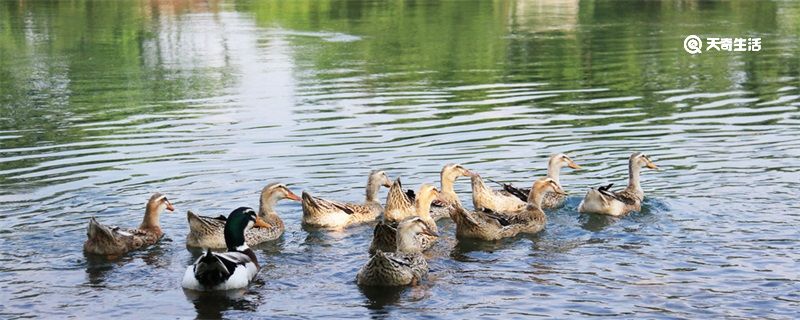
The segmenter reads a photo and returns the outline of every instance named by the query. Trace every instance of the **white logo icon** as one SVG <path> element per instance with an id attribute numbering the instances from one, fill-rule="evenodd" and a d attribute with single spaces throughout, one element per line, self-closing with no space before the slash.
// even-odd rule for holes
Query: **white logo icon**
<path id="1" fill-rule="evenodd" d="M 698 54 L 702 52 L 702 48 L 703 44 L 701 38 L 695 35 L 690 35 L 685 38 L 684 43 L 684 47 L 685 51 L 691 54 Z"/>

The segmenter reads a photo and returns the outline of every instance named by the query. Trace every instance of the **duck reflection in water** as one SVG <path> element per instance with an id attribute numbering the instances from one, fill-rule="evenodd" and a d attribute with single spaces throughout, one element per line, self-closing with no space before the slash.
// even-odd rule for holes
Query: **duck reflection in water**
<path id="1" fill-rule="evenodd" d="M 234 290 L 202 292 L 183 289 L 184 293 L 189 301 L 193 304 L 197 313 L 197 319 L 222 319 L 225 311 L 232 310 L 250 311 L 251 312 L 256 311 L 260 302 L 261 298 L 257 290 L 238 289 Z"/>

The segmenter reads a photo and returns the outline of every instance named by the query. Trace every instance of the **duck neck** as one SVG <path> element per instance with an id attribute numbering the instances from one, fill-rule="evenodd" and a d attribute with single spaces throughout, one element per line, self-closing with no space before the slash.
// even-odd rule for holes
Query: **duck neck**
<path id="1" fill-rule="evenodd" d="M 536 208 L 541 208 L 541 206 L 544 196 L 544 194 L 535 184 L 531 189 L 530 193 L 529 193 L 527 201 L 527 205 Z"/>
<path id="2" fill-rule="evenodd" d="M 485 185 L 481 177 L 477 175 L 471 177 L 471 181 L 472 189 L 473 194 L 477 194 L 489 192 L 491 191 L 486 189 L 488 189 Z"/>
<path id="3" fill-rule="evenodd" d="M 560 183 L 560 174 L 561 166 L 558 164 L 552 161 L 548 163 L 548 166 L 547 177 L 552 179 L 558 183 Z"/>
<path id="4" fill-rule="evenodd" d="M 413 233 L 405 232 L 398 230 L 397 240 L 396 238 L 397 251 L 403 253 L 420 253 L 420 248 L 418 244 L 415 236 Z"/>
<path id="5" fill-rule="evenodd" d="M 629 174 L 628 189 L 639 191 L 641 190 L 639 177 L 640 179 L 640 170 L 641 168 L 633 162 L 629 162 Z"/>
<path id="6" fill-rule="evenodd" d="M 418 197 L 415 201 L 415 206 L 417 213 L 418 216 L 422 217 L 429 216 L 430 213 L 431 199 L 422 199 L 422 197 Z"/>
<path id="7" fill-rule="evenodd" d="M 432 199 L 429 198 L 425 199 L 421 199 L 424 197 L 418 197 L 415 201 L 415 206 L 417 211 L 417 215 L 432 229 L 437 232 L 438 230 L 437 226 L 430 214 L 430 210 Z"/>
<path id="8" fill-rule="evenodd" d="M 273 209 L 279 200 L 277 196 L 271 195 L 262 195 L 260 199 L 260 204 L 259 211 L 258 215 L 263 219 L 265 219 L 273 215 L 277 215 Z"/>
<path id="9" fill-rule="evenodd" d="M 379 203 L 378 198 L 378 194 L 380 186 L 377 182 L 370 178 L 367 184 L 366 189 L 366 203 Z"/>
<path id="10" fill-rule="evenodd" d="M 440 178 L 441 179 L 441 183 L 440 198 L 445 201 L 449 204 L 459 201 L 458 197 L 454 190 L 454 186 L 455 178 L 446 177 L 443 173 Z"/>
<path id="11" fill-rule="evenodd" d="M 158 206 L 147 206 L 145 214 L 143 220 L 139 228 L 145 230 L 156 230 L 161 231 L 159 219 L 162 209 Z"/>
<path id="12" fill-rule="evenodd" d="M 260 218 L 269 224 L 274 226 L 277 225 L 282 225 L 282 221 L 278 215 L 274 210 L 274 207 L 280 199 L 280 197 L 276 195 L 270 195 L 268 196 L 262 196 L 260 200 L 260 205 L 258 214 Z"/>
<path id="13" fill-rule="evenodd" d="M 228 251 L 246 252 L 249 248 L 245 241 L 245 235 L 244 237 L 245 230 L 237 225 L 228 225 L 232 222 L 229 221 L 226 225 L 224 232 L 224 236 L 226 245 Z"/>

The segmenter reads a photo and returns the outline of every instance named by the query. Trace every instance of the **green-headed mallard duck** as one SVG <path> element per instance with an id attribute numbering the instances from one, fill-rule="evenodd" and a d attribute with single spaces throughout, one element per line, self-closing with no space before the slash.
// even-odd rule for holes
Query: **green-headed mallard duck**
<path id="1" fill-rule="evenodd" d="M 378 250 L 359 271 L 356 278 L 359 285 L 366 286 L 396 286 L 415 285 L 428 274 L 428 265 L 421 251 L 417 238 L 417 234 L 426 234 L 434 237 L 439 236 L 419 217 L 414 216 L 401 221 L 397 227 L 396 246 L 395 252 L 385 252 Z"/>
<path id="2" fill-rule="evenodd" d="M 119 227 L 102 225 L 93 217 L 90 217 L 87 233 L 88 240 L 84 243 L 84 251 L 91 254 L 103 255 L 111 258 L 119 256 L 130 251 L 154 244 L 163 236 L 159 221 L 160 214 L 165 210 L 174 211 L 174 208 L 165 195 L 158 193 L 154 193 L 147 202 L 144 218 L 138 228 L 132 229 L 124 229 Z"/>
<path id="3" fill-rule="evenodd" d="M 260 267 L 254 252 L 250 249 L 245 240 L 245 232 L 253 227 L 264 223 L 256 214 L 252 208 L 240 207 L 232 212 L 225 221 L 224 234 L 228 251 L 224 253 L 215 253 L 208 249 L 205 254 L 198 258 L 192 266 L 187 267 L 182 280 L 182 288 L 200 291 L 209 291 L 239 289 L 246 287 L 255 276 Z"/>
<path id="4" fill-rule="evenodd" d="M 274 210 L 274 207 L 279 200 L 286 199 L 297 201 L 302 200 L 284 185 L 277 183 L 271 183 L 262 189 L 260 196 L 260 205 L 258 215 L 260 219 L 266 222 L 267 226 L 248 230 L 245 234 L 246 241 L 249 246 L 254 246 L 261 243 L 278 239 L 283 233 L 285 229 L 284 223 Z M 195 247 L 217 249 L 227 248 L 226 247 L 223 229 L 227 219 L 223 216 L 214 217 L 200 216 L 188 210 L 187 215 L 190 231 L 187 237 L 186 245 L 190 247 Z"/>
<path id="5" fill-rule="evenodd" d="M 331 228 L 339 228 L 354 224 L 373 221 L 382 213 L 383 209 L 378 199 L 378 191 L 381 186 L 387 187 L 391 187 L 391 181 L 384 171 L 375 170 L 370 173 L 366 188 L 366 200 L 364 204 L 344 203 L 315 197 L 304 191 L 302 194 L 303 224 L 316 227 Z"/>
<path id="6" fill-rule="evenodd" d="M 534 182 L 526 205 L 523 210 L 513 214 L 497 214 L 492 212 L 476 211 L 467 211 L 457 202 L 452 218 L 456 225 L 456 236 L 466 238 L 475 238 L 485 240 L 496 240 L 507 237 L 511 237 L 521 233 L 537 233 L 545 227 L 546 217 L 541 207 L 545 194 L 549 192 L 564 193 L 559 184 L 551 178 L 543 178 Z"/>
<path id="7" fill-rule="evenodd" d="M 484 184 L 480 176 L 473 176 L 472 181 L 473 199 L 473 203 L 476 210 L 481 210 L 485 209 L 496 212 L 512 212 L 522 210 L 525 206 L 531 190 L 527 188 L 519 188 L 507 183 L 502 183 L 503 190 L 501 191 L 491 189 Z M 580 169 L 582 168 L 564 153 L 552 155 L 549 159 L 547 177 L 555 181 L 560 184 L 560 172 L 562 167 L 567 166 L 573 169 Z M 563 205 L 566 198 L 566 194 L 552 193 L 547 193 L 542 202 L 542 208 L 547 209 L 557 208 Z"/>
<path id="8" fill-rule="evenodd" d="M 403 192 L 402 185 L 398 177 L 390 188 L 383 220 L 376 225 L 374 229 L 373 239 L 369 249 L 370 254 L 374 253 L 378 250 L 385 252 L 391 252 L 395 250 L 397 229 L 399 222 L 413 216 L 417 216 L 423 220 L 433 232 L 438 233 L 438 228 L 430 213 L 431 202 L 438 196 L 438 191 L 433 187 L 429 185 L 422 185 L 415 200 L 410 199 L 409 195 Z M 425 234 L 418 234 L 417 241 L 422 251 L 426 250 L 433 246 L 437 238 L 433 236 Z M 406 209 L 408 203 L 413 201 L 414 212 L 409 213 Z M 390 210 L 390 208 L 396 208 L 399 210 Z"/>
<path id="9" fill-rule="evenodd" d="M 639 180 L 641 167 L 645 166 L 651 169 L 659 168 L 651 161 L 647 155 L 637 152 L 631 155 L 629 159 L 629 177 L 628 186 L 623 190 L 615 192 L 609 191 L 613 184 L 596 188 L 590 188 L 585 197 L 579 205 L 578 211 L 582 213 L 591 213 L 604 214 L 614 216 L 621 216 L 633 211 L 639 211 L 645 194 L 641 188 Z"/>

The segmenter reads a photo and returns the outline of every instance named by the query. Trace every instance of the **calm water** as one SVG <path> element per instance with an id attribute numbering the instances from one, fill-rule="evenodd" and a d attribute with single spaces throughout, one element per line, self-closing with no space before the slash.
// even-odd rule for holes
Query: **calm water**
<path id="1" fill-rule="evenodd" d="M 699 1 L 661 2 L 542 1 L 444 2 L 402 1 L 252 1 L 216 2 L 2 1 L 0 11 L 0 318 L 51 317 L 134 317 L 147 313 L 171 317 L 442 317 L 664 317 L 796 318 L 800 309 L 800 204 L 800 58 L 800 4 L 795 2 Z M 210 215 L 226 214 L 240 205 L 257 206 L 257 191 L 273 180 L 341 200 L 361 200 L 367 171 L 381 167 L 411 186 L 437 181 L 440 167 L 456 161 L 488 177 L 525 184 L 542 175 L 548 154 L 566 151 L 586 170 L 563 172 L 562 183 L 572 194 L 565 208 L 548 214 L 548 228 L 541 234 L 492 243 L 455 241 L 451 222 L 440 223 L 446 236 L 428 255 L 432 270 L 423 285 L 399 291 L 362 292 L 354 283 L 355 272 L 366 261 L 371 225 L 334 233 L 300 228 L 300 205 L 284 202 L 277 208 L 289 227 L 281 241 L 257 247 L 264 267 L 244 297 L 187 297 L 178 284 L 183 270 L 194 259 L 185 246 L 187 209 Z M 86 258 L 81 251 L 88 216 L 96 215 L 103 222 L 127 226 L 139 225 L 145 200 L 156 190 L 166 193 L 179 210 L 161 217 L 167 236 L 161 244 L 113 262 Z M 642 173 L 647 198 L 643 211 L 618 220 L 578 214 L 575 209 L 587 187 L 609 182 L 625 184 L 627 156 L 633 151 L 647 152 L 663 170 Z M 761 52 L 709 52 L 694 57 L 682 51 L 683 38 L 692 33 L 705 37 L 762 37 Z M 471 204 L 466 180 L 456 184 L 463 201 Z"/>

